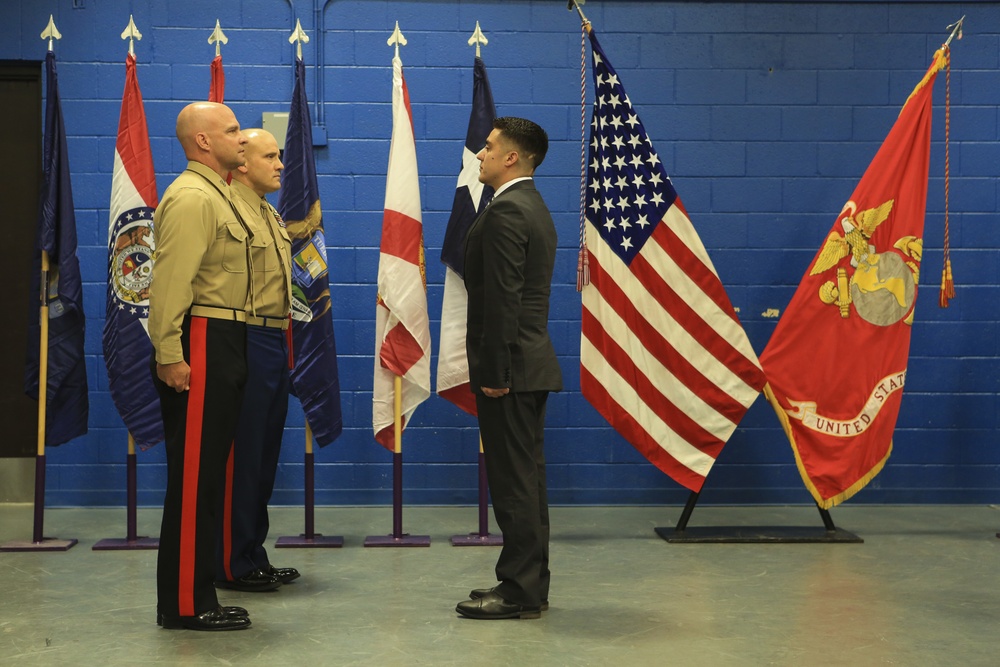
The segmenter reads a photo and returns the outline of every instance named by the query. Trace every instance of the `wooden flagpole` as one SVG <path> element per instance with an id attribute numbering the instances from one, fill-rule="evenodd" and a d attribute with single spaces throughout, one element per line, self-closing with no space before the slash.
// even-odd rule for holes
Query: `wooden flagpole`
<path id="1" fill-rule="evenodd" d="M 142 537 L 137 536 L 137 462 L 135 448 L 135 441 L 133 436 L 129 431 L 127 442 L 127 455 L 126 466 L 127 480 L 126 499 L 127 523 L 125 539 L 115 538 L 107 538 L 100 540 L 93 545 L 92 550 L 102 551 L 107 550 L 125 550 L 158 549 L 158 538 Z M 134 39 L 142 40 L 142 36 L 130 15 L 129 24 L 121 35 L 121 40 L 129 39 L 129 53 L 134 56 Z"/>
<path id="2" fill-rule="evenodd" d="M 503 535 L 490 535 L 488 528 L 490 523 L 488 518 L 489 510 L 488 485 L 482 441 L 480 436 L 477 461 L 478 493 L 478 532 L 451 536 L 450 542 L 454 546 L 498 546 L 503 544 Z M 476 58 L 481 58 L 481 45 L 487 45 L 488 41 L 481 29 L 479 22 L 477 20 L 475 30 L 467 43 L 476 47 Z"/>
<path id="3" fill-rule="evenodd" d="M 402 409 L 402 376 L 395 374 L 393 387 L 394 397 L 394 437 L 393 460 L 393 533 L 388 536 L 368 536 L 364 542 L 364 547 L 418 547 L 430 545 L 430 537 L 425 535 L 421 536 L 411 536 L 402 532 L 402 432 L 403 428 Z M 399 45 L 406 45 L 407 41 L 400 30 L 397 20 L 394 29 L 386 44 L 395 47 L 395 59 L 399 58 Z"/>
<path id="4" fill-rule="evenodd" d="M 304 533 L 297 536 L 284 536 L 277 538 L 275 548 L 307 548 L 311 547 L 330 548 L 339 548 L 343 546 L 344 541 L 342 536 L 325 536 L 315 532 L 315 491 L 313 435 L 308 419 L 308 414 L 305 414 L 304 494 Z M 297 59 L 302 61 L 302 44 L 308 44 L 310 39 L 301 26 L 300 20 L 296 20 L 296 25 L 288 39 L 289 43 L 295 45 Z M 293 344 L 291 332 L 293 322 L 289 321 L 288 337 L 289 355 L 292 354 Z"/>
<path id="5" fill-rule="evenodd" d="M 66 551 L 78 543 L 78 539 L 60 539 L 43 537 L 45 485 L 45 467 L 46 457 L 45 450 L 49 328 L 48 305 L 48 291 L 50 260 L 48 253 L 42 249 L 41 255 L 39 378 L 38 417 L 34 496 L 33 535 L 31 542 L 15 541 L 0 545 L 0 552 L 17 551 Z"/>
<path id="6" fill-rule="evenodd" d="M 15 541 L 0 545 L 0 552 L 13 551 L 66 551 L 76 544 L 78 540 L 74 539 L 63 540 L 43 537 L 45 482 L 45 451 L 49 330 L 48 297 L 50 258 L 44 248 L 41 252 L 40 318 L 39 373 L 37 444 L 35 473 L 33 538 L 31 542 Z M 51 13 L 49 21 L 40 38 L 48 41 L 48 50 L 53 51 L 53 40 L 61 39 L 61 35 L 55 25 Z"/>

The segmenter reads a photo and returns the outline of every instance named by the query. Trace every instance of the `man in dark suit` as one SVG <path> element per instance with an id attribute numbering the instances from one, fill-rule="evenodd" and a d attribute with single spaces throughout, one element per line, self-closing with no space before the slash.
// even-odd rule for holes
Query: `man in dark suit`
<path id="1" fill-rule="evenodd" d="M 548 605 L 549 573 L 549 524 L 543 444 L 545 411 L 548 392 L 562 390 L 561 371 L 547 330 L 550 292 L 557 240 L 554 222 L 531 177 L 543 160 L 549 145 L 545 131 L 535 123 L 521 118 L 497 117 L 485 146 L 476 156 L 481 161 L 479 180 L 496 191 L 492 200 L 473 223 L 466 237 L 465 282 L 468 293 L 467 349 L 471 386 L 475 394 L 487 473 L 496 521 L 505 540 L 496 567 L 497 587 L 472 590 L 470 599 L 457 604 L 456 612 L 474 619 L 537 618 Z"/>

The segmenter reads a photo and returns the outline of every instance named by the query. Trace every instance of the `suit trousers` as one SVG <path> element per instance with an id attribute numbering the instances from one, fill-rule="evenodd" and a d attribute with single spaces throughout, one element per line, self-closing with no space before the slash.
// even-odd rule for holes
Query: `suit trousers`
<path id="1" fill-rule="evenodd" d="M 549 567 L 549 523 L 544 452 L 544 423 L 548 391 L 509 393 L 501 398 L 490 398 L 476 394 L 478 415 L 488 481 L 496 521 L 503 535 L 504 543 L 495 568 L 498 585 L 495 590 L 508 602 L 536 608 L 548 598 L 550 574 Z"/>
<path id="2" fill-rule="evenodd" d="M 182 326 L 182 348 L 191 370 L 190 391 L 177 392 L 156 378 L 154 359 L 153 378 L 159 395 L 164 426 L 167 464 L 167 484 L 161 527 L 157 565 L 158 610 L 165 615 L 194 616 L 216 608 L 218 600 L 214 586 L 218 529 L 217 510 L 223 483 L 224 466 L 234 437 L 247 375 L 246 354 L 246 326 L 239 322 L 188 316 Z"/>
<path id="3" fill-rule="evenodd" d="M 247 326 L 248 377 L 235 439 L 226 467 L 226 480 L 222 503 L 221 537 L 218 547 L 218 566 L 216 575 L 219 580 L 237 579 L 257 569 L 267 569 L 270 564 L 264 545 L 269 531 L 268 505 L 273 491 L 288 406 L 289 380 L 287 331 L 259 326 Z"/>

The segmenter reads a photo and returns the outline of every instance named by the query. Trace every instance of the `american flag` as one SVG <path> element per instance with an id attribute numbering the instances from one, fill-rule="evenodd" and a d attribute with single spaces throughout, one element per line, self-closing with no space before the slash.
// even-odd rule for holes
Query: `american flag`
<path id="1" fill-rule="evenodd" d="M 591 31 L 595 92 L 587 173 L 586 236 L 590 258 L 591 283 L 583 289 L 581 352 L 581 387 L 584 395 L 612 426 L 655 465 L 691 491 L 699 491 L 718 454 L 766 382 L 761 367 L 705 249 L 693 227 L 617 75 Z"/>

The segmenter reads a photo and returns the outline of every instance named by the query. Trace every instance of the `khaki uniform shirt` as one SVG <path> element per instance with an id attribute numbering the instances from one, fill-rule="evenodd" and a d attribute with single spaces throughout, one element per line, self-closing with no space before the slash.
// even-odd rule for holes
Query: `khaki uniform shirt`
<path id="1" fill-rule="evenodd" d="M 238 216 L 230 199 L 231 191 L 225 180 L 207 166 L 191 161 L 184 172 L 169 186 L 154 213 L 155 258 L 150 293 L 149 333 L 158 363 L 165 365 L 182 361 L 181 328 L 185 315 L 193 304 L 243 311 L 249 292 L 248 251 L 250 231 Z"/>
<path id="2" fill-rule="evenodd" d="M 234 178 L 231 185 L 235 201 L 244 220 L 253 231 L 251 250 L 253 269 L 253 303 L 246 302 L 246 313 L 261 317 L 281 319 L 288 317 L 291 305 L 291 242 L 283 223 L 279 223 L 275 213 L 265 198 L 261 197 L 251 188 Z"/>

